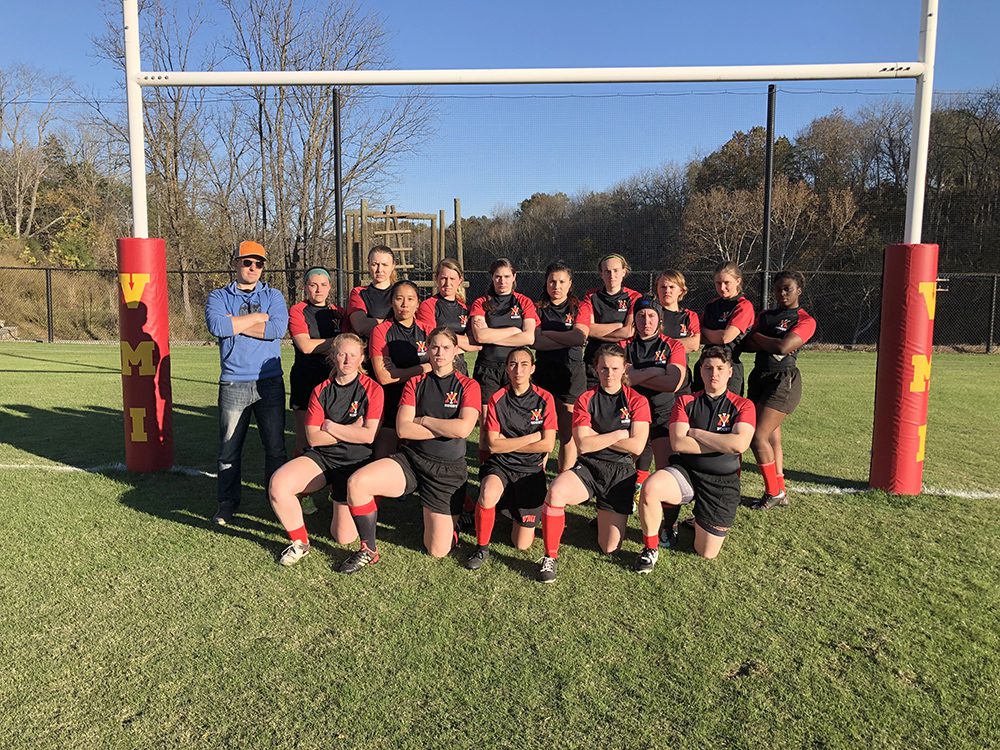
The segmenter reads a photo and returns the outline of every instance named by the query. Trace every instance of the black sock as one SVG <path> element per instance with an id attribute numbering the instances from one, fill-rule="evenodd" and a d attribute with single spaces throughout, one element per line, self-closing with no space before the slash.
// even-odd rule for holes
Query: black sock
<path id="1" fill-rule="evenodd" d="M 678 519 L 681 508 L 681 505 L 663 504 L 663 526 L 668 529 L 672 529 Z"/>
<path id="2" fill-rule="evenodd" d="M 376 545 L 377 510 L 364 515 L 358 515 L 353 518 L 361 540 L 371 551 L 376 551 Z"/>

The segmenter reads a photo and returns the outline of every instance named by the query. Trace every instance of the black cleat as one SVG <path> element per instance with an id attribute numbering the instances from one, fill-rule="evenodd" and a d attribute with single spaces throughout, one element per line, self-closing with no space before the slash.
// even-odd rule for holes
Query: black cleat
<path id="1" fill-rule="evenodd" d="M 361 549 L 349 557 L 338 569 L 340 573 L 349 574 L 355 573 L 367 566 L 377 563 L 380 559 L 377 550 L 373 551 L 362 543 Z"/>
<path id="2" fill-rule="evenodd" d="M 557 558 L 545 556 L 540 561 L 540 565 L 537 577 L 537 581 L 544 583 L 551 583 L 555 581 L 557 576 Z"/>
<path id="3" fill-rule="evenodd" d="M 465 567 L 469 570 L 477 570 L 483 566 L 490 556 L 490 551 L 488 547 L 479 545 L 466 562 Z"/>
<path id="4" fill-rule="evenodd" d="M 642 552 L 637 558 L 633 566 L 633 570 L 640 574 L 647 574 L 652 572 L 658 560 L 658 549 L 644 548 Z"/>

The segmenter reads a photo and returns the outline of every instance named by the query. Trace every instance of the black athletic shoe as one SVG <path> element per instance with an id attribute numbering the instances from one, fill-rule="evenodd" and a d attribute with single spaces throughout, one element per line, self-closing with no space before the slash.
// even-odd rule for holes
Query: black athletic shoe
<path id="1" fill-rule="evenodd" d="M 770 495 L 765 493 L 759 501 L 751 507 L 755 510 L 769 510 L 779 506 L 787 506 L 789 503 L 786 491 L 782 490 L 778 495 Z"/>
<path id="2" fill-rule="evenodd" d="M 539 570 L 537 576 L 537 581 L 544 583 L 551 583 L 555 581 L 557 576 L 557 558 L 545 556 L 541 558 Z"/>
<path id="3" fill-rule="evenodd" d="M 478 546 L 466 562 L 465 567 L 470 570 L 477 570 L 483 566 L 490 556 L 490 551 L 488 547 L 482 546 Z"/>
<path id="4" fill-rule="evenodd" d="M 378 562 L 380 558 L 378 552 L 370 550 L 366 545 L 362 543 L 361 549 L 349 557 L 339 568 L 339 573 L 350 574 L 355 573 L 367 566 L 372 565 Z"/>
<path id="5" fill-rule="evenodd" d="M 219 502 L 217 511 L 211 520 L 213 524 L 224 526 L 232 522 L 234 516 L 237 508 L 237 504 L 227 501 Z"/>
<path id="6" fill-rule="evenodd" d="M 652 572 L 658 560 L 658 550 L 649 548 L 644 548 L 642 552 L 637 558 L 633 566 L 633 570 L 640 574 L 647 574 Z"/>
<path id="7" fill-rule="evenodd" d="M 659 534 L 659 547 L 665 549 L 674 549 L 677 545 L 677 528 L 676 524 L 669 527 L 665 526 L 661 527 Z"/>

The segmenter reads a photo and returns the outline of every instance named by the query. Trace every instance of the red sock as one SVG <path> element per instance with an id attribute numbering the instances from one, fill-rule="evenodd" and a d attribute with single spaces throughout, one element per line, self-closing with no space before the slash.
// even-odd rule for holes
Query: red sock
<path id="1" fill-rule="evenodd" d="M 495 522 L 496 512 L 496 506 L 488 508 L 478 504 L 475 507 L 475 523 L 477 539 L 477 545 L 486 547 L 490 542 Z"/>
<path id="2" fill-rule="evenodd" d="M 651 549 L 657 549 L 659 545 L 659 538 L 658 533 L 657 535 L 647 536 L 644 535 L 644 543 L 646 548 Z"/>
<path id="3" fill-rule="evenodd" d="M 650 475 L 650 471 L 637 470 L 636 484 L 641 485 L 646 481 Z"/>
<path id="4" fill-rule="evenodd" d="M 542 532 L 544 549 L 547 557 L 557 557 L 561 539 L 565 526 L 565 509 L 554 507 L 546 503 L 544 507 L 542 521 Z"/>
<path id="5" fill-rule="evenodd" d="M 778 474 L 776 475 L 780 489 L 779 491 L 786 491 L 785 478 L 783 474 Z"/>
<path id="6" fill-rule="evenodd" d="M 759 468 L 764 479 L 765 491 L 768 495 L 774 496 L 780 493 L 780 485 L 777 476 L 774 461 L 764 464 L 759 464 Z"/>
<path id="7" fill-rule="evenodd" d="M 306 526 L 304 525 L 297 529 L 287 531 L 290 541 L 298 541 L 304 544 L 308 544 L 308 538 Z"/>

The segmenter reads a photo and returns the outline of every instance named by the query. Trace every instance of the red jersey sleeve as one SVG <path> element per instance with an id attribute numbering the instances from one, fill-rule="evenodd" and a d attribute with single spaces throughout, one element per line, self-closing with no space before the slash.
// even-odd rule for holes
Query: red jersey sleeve
<path id="1" fill-rule="evenodd" d="M 376 326 L 372 331 L 369 342 L 369 358 L 379 357 L 388 358 L 386 342 L 386 332 L 393 321 L 385 321 Z"/>
<path id="2" fill-rule="evenodd" d="M 481 316 L 485 316 L 485 308 L 484 306 L 485 296 L 481 296 L 475 299 L 469 311 L 469 317 Z"/>
<path id="3" fill-rule="evenodd" d="M 742 332 L 746 331 L 754 324 L 755 320 L 754 310 L 751 302 L 744 297 L 740 299 L 733 314 L 729 320 L 727 326 L 735 326 Z"/>
<path id="4" fill-rule="evenodd" d="M 496 410 L 496 405 L 498 401 L 502 396 L 506 389 L 502 389 L 492 396 L 488 403 L 484 420 L 484 429 L 488 432 L 492 432 L 501 433 L 501 429 Z"/>
<path id="5" fill-rule="evenodd" d="M 670 415 L 670 423 L 682 423 L 689 424 L 690 422 L 688 414 L 685 407 L 693 401 L 693 396 L 689 394 L 678 396 L 676 399 Z"/>
<path id="6" fill-rule="evenodd" d="M 536 323 L 536 325 L 540 325 L 541 321 L 534 303 L 531 299 L 524 295 L 518 294 L 517 296 L 521 303 L 522 309 L 522 316 L 524 320 L 533 319 Z"/>
<path id="7" fill-rule="evenodd" d="M 636 290 L 629 288 L 625 287 L 624 290 L 627 294 L 629 298 L 629 311 L 631 312 L 633 308 L 635 303 L 638 299 L 642 297 L 642 293 Z"/>
<path id="8" fill-rule="evenodd" d="M 572 427 L 586 426 L 591 428 L 592 424 L 592 419 L 589 410 L 589 403 L 594 394 L 594 390 L 587 390 L 577 400 L 574 407 L 572 422 Z"/>
<path id="9" fill-rule="evenodd" d="M 303 301 L 292 306 L 289 311 L 289 333 L 293 336 L 301 334 L 309 334 L 308 326 L 304 317 L 304 310 L 307 303 Z"/>
<path id="10" fill-rule="evenodd" d="M 365 415 L 365 419 L 381 419 L 384 409 L 384 393 L 381 385 L 369 377 L 362 375 L 362 385 L 366 392 L 368 399 L 368 407 Z"/>
<path id="11" fill-rule="evenodd" d="M 798 335 L 804 345 L 815 334 L 816 328 L 816 320 L 804 310 L 800 308 L 798 311 L 798 319 L 790 331 Z"/>
<path id="12" fill-rule="evenodd" d="M 354 312 L 359 311 L 363 312 L 367 314 L 367 307 L 361 295 L 363 287 L 359 286 L 352 289 L 352 290 L 349 296 L 347 311 L 347 317 L 350 317 Z"/>
<path id="13" fill-rule="evenodd" d="M 460 376 L 460 379 L 463 384 L 463 396 L 460 408 L 473 408 L 478 412 L 482 410 L 481 389 L 479 383 L 471 378 Z"/>
<path id="14" fill-rule="evenodd" d="M 542 430 L 558 430 L 557 415 L 555 401 L 551 393 L 542 389 L 537 389 L 545 402 L 545 413 L 542 426 Z"/>
<path id="15" fill-rule="evenodd" d="M 730 393 L 729 395 L 737 406 L 738 412 L 734 423 L 744 423 L 748 424 L 752 427 L 756 428 L 756 409 L 754 403 L 748 399 Z"/>
<path id="16" fill-rule="evenodd" d="M 405 384 L 402 393 L 399 404 L 403 405 L 416 407 L 416 388 L 418 383 L 424 379 L 425 375 L 421 375 L 408 379 Z"/>
<path id="17" fill-rule="evenodd" d="M 687 367 L 687 355 L 683 345 L 681 342 L 674 339 L 669 339 L 670 343 L 670 349 L 669 364 L 674 364 L 680 366 L 684 371 Z"/>
<path id="18" fill-rule="evenodd" d="M 326 417 L 324 409 L 320 403 L 319 397 L 324 388 L 328 386 L 330 381 L 326 380 L 314 388 L 310 396 L 309 402 L 307 407 L 305 424 L 312 426 L 321 426 Z"/>
<path id="19" fill-rule="evenodd" d="M 416 321 L 427 333 L 436 327 L 436 309 L 437 297 L 433 296 L 421 302 L 416 315 Z"/>
<path id="20" fill-rule="evenodd" d="M 646 397 L 640 394 L 633 389 L 629 388 L 627 392 L 627 397 L 631 414 L 632 422 L 651 422 L 651 413 L 649 403 Z"/>
<path id="21" fill-rule="evenodd" d="M 575 322 L 578 324 L 589 326 L 593 324 L 593 308 L 591 298 L 593 292 L 587 292 L 580 303 Z"/>
<path id="22" fill-rule="evenodd" d="M 688 335 L 691 336 L 698 334 L 701 332 L 700 318 L 697 312 L 693 310 L 687 309 L 688 317 Z"/>

